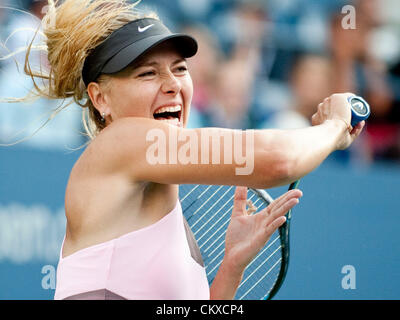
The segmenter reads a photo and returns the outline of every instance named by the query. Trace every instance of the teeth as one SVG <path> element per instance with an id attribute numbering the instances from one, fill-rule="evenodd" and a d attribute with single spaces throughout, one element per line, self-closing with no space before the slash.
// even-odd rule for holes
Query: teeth
<path id="1" fill-rule="evenodd" d="M 180 119 L 175 118 L 173 119 L 165 119 L 159 120 L 157 121 L 161 121 L 169 124 L 172 125 L 180 127 L 181 125 L 181 124 L 179 120 Z"/>
<path id="2" fill-rule="evenodd" d="M 181 111 L 181 107 L 180 105 L 176 105 L 176 106 L 163 107 L 158 109 L 154 114 L 157 114 L 165 112 L 177 112 Z"/>

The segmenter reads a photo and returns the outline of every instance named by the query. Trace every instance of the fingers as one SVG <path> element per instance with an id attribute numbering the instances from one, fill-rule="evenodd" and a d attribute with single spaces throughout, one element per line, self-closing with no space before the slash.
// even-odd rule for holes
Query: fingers
<path id="1" fill-rule="evenodd" d="M 294 197 L 283 203 L 279 206 L 277 206 L 272 210 L 271 214 L 266 217 L 265 223 L 265 227 L 264 240 L 267 241 L 275 231 L 279 228 L 286 222 L 286 218 L 285 214 L 297 204 L 299 203 L 299 199 L 296 197 Z M 300 196 L 300 190 L 290 190 L 294 192 L 287 192 L 284 196 L 291 193 L 293 197 L 295 195 Z M 287 198 L 282 198 L 285 199 Z"/>
<path id="2" fill-rule="evenodd" d="M 269 214 L 275 210 L 275 208 L 279 207 L 284 203 L 288 201 L 293 198 L 297 198 L 297 199 L 303 196 L 303 194 L 301 190 L 299 189 L 292 189 L 294 190 L 290 190 L 282 195 L 278 198 L 273 201 L 266 209 L 268 214 Z"/>
<path id="3" fill-rule="evenodd" d="M 326 97 L 323 102 L 325 104 L 327 104 L 331 102 L 331 96 L 327 97 Z"/>
<path id="4" fill-rule="evenodd" d="M 286 216 L 285 218 L 286 213 L 299 203 L 299 198 L 302 194 L 300 190 L 294 189 L 284 194 L 275 205 L 270 212 L 266 217 L 264 224 L 266 228 L 267 232 L 266 236 L 268 237 L 274 233 L 286 220 Z"/>
<path id="5" fill-rule="evenodd" d="M 350 124 L 351 116 L 350 108 L 348 108 L 348 103 L 349 105 L 348 99 L 355 94 L 347 92 L 345 93 L 341 93 L 333 94 L 325 99 L 319 104 L 317 108 L 317 112 L 312 116 L 311 121 L 313 126 L 323 123 L 327 120 L 336 119 L 341 119 Z"/>
<path id="6" fill-rule="evenodd" d="M 360 135 L 365 125 L 365 121 L 362 121 L 360 122 L 354 127 L 350 133 L 352 136 L 357 137 Z"/>
<path id="7" fill-rule="evenodd" d="M 298 198 L 293 198 L 289 200 L 288 200 L 278 207 L 275 208 L 267 218 L 266 221 L 267 226 L 269 224 L 276 219 L 282 216 L 283 216 L 291 209 L 300 202 Z"/>
<path id="8" fill-rule="evenodd" d="M 268 238 L 280 227 L 286 222 L 286 217 L 284 216 L 280 216 L 282 217 L 279 217 L 270 223 L 267 227 L 267 236 Z"/>
<path id="9" fill-rule="evenodd" d="M 316 113 L 312 116 L 311 121 L 312 126 L 315 126 L 320 124 L 319 114 L 317 113 Z"/>
<path id="10" fill-rule="evenodd" d="M 234 199 L 234 203 L 233 208 L 232 215 L 242 215 L 246 213 L 247 195 L 247 187 L 239 186 L 235 189 Z"/>

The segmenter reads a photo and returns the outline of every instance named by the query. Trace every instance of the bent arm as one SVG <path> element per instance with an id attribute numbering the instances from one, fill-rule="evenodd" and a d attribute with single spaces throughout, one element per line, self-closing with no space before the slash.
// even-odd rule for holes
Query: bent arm
<path id="1" fill-rule="evenodd" d="M 122 172 L 134 181 L 150 181 L 166 184 L 204 184 L 227 185 L 244 185 L 255 188 L 267 188 L 289 183 L 305 175 L 317 167 L 332 151 L 336 150 L 337 141 L 345 128 L 343 121 L 327 121 L 321 125 L 299 130 L 250 130 L 244 131 L 214 128 L 188 129 L 176 127 L 155 120 L 143 118 L 125 118 L 111 123 L 94 141 L 103 152 L 102 159 L 105 170 Z"/>

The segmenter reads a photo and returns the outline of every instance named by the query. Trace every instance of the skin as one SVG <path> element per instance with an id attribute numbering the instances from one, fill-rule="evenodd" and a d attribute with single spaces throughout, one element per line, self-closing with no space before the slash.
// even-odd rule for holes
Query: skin
<path id="1" fill-rule="evenodd" d="M 158 107 L 167 103 L 183 104 L 184 114 L 184 124 L 186 124 L 189 114 L 190 106 L 193 93 L 193 85 L 192 80 L 188 71 L 186 60 L 179 55 L 171 46 L 165 45 L 159 47 L 159 50 L 152 51 L 143 59 L 139 63 L 132 66 L 120 76 L 112 79 L 108 84 L 104 95 L 101 87 L 95 83 L 90 84 L 88 90 L 97 108 L 101 114 L 105 113 L 107 125 L 118 119 L 129 117 L 143 117 L 153 119 L 153 113 Z M 131 107 L 134 101 L 135 108 Z"/>
<path id="2" fill-rule="evenodd" d="M 302 177 L 314 169 L 334 150 L 348 147 L 361 132 L 363 124 L 355 128 L 348 128 L 350 114 L 345 95 L 335 95 L 322 102 L 313 118 L 313 127 L 294 131 L 270 130 L 259 130 L 254 132 L 254 152 L 255 160 L 254 173 L 247 175 L 236 175 L 235 164 L 212 164 L 208 165 L 180 164 L 150 165 L 145 156 L 149 144 L 146 140 L 147 131 L 157 128 L 168 136 L 172 133 L 178 134 L 182 132 L 197 134 L 204 130 L 211 134 L 218 133 L 219 128 L 185 129 L 189 114 L 193 88 L 192 81 L 186 67 L 186 63 L 174 48 L 167 44 L 158 46 L 147 53 L 141 63 L 122 75 L 113 77 L 101 84 L 93 82 L 88 86 L 88 94 L 100 114 L 105 113 L 107 126 L 87 147 L 72 169 L 66 191 L 65 203 L 67 226 L 63 257 L 90 246 L 104 242 L 155 223 L 171 211 L 175 206 L 178 196 L 178 184 L 183 183 L 208 184 L 226 184 L 259 188 L 265 188 L 286 184 Z M 284 214 L 297 203 L 302 194 L 300 190 L 294 190 L 283 195 L 264 210 L 254 215 L 248 215 L 246 208 L 246 187 L 237 187 L 231 221 L 227 232 L 225 257 L 211 288 L 210 295 L 212 299 L 232 299 L 240 282 L 245 267 L 269 239 L 270 235 L 285 221 Z M 153 114 L 158 107 L 170 102 L 182 104 L 182 127 L 170 125 L 154 119 Z"/>

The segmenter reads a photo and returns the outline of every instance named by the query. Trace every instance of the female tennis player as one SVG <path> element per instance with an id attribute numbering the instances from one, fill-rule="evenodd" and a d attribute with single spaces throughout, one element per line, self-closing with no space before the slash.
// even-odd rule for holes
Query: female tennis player
<path id="1" fill-rule="evenodd" d="M 43 31 L 47 39 L 47 53 L 50 69 L 47 74 L 30 71 L 28 60 L 24 69 L 30 74 L 39 94 L 52 99 L 74 98 L 90 114 L 84 123 L 91 140 L 71 171 L 65 195 L 65 208 L 67 220 L 66 233 L 61 250 L 57 273 L 56 299 L 233 299 L 245 267 L 265 244 L 273 232 L 285 222 L 285 213 L 297 204 L 302 194 L 300 190 L 292 190 L 280 197 L 264 210 L 254 215 L 249 215 L 254 209 L 246 209 L 247 187 L 237 187 L 231 221 L 227 231 L 225 256 L 213 283 L 209 286 L 193 236 L 184 221 L 178 197 L 178 184 L 204 184 L 244 186 L 258 188 L 266 188 L 287 184 L 300 178 L 314 169 L 333 151 L 347 148 L 362 131 L 364 121 L 354 128 L 350 126 L 351 116 L 346 94 L 335 94 L 320 104 L 312 119 L 313 126 L 298 131 L 260 130 L 243 132 L 243 151 L 248 141 L 253 141 L 254 167 L 250 174 L 237 174 L 235 163 L 213 163 L 210 151 L 208 164 L 170 162 L 154 164 L 148 157 L 150 132 L 164 133 L 167 141 L 173 141 L 173 137 L 214 136 L 222 131 L 216 128 L 186 129 L 194 87 L 185 61 L 197 52 L 197 42 L 188 35 L 171 33 L 154 14 L 142 14 L 131 4 L 118 0 L 67 0 L 58 2 L 49 0 L 49 9 L 42 22 Z M 202 145 L 190 144 L 200 156 L 205 147 L 212 151 L 211 141 Z M 172 143 L 167 144 L 166 154 L 170 155 L 185 144 L 179 140 L 175 149 Z M 48 80 L 46 87 L 42 88 L 36 83 L 36 77 Z M 221 155 L 231 151 L 225 145 L 220 144 Z M 223 129 L 233 136 L 236 131 Z M 248 135 L 252 135 L 253 140 L 247 140 Z"/>

